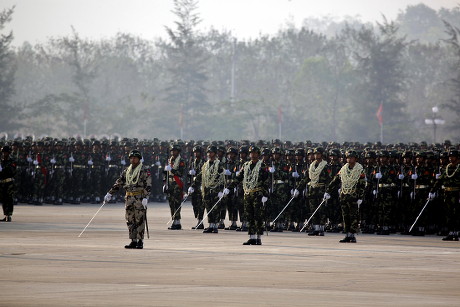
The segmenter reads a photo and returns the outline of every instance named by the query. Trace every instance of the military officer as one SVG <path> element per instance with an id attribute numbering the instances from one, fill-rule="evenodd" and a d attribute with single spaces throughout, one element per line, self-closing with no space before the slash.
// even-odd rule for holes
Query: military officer
<path id="1" fill-rule="evenodd" d="M 12 220 L 13 209 L 14 195 L 14 178 L 16 174 L 16 163 L 10 156 L 11 150 L 10 146 L 4 145 L 1 150 L 0 173 L 0 202 L 2 203 L 4 218 L 0 221 L 5 222 L 11 222 Z"/>

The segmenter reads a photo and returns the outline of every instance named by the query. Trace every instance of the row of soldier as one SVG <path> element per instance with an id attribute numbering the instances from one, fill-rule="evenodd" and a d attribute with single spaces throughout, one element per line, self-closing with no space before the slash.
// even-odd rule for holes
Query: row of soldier
<path id="1" fill-rule="evenodd" d="M 200 187 L 195 178 L 207 159 L 206 144 L 193 146 L 177 142 L 169 149 L 169 142 L 133 142 L 129 140 L 106 142 L 93 139 L 90 144 L 81 140 L 75 140 L 70 144 L 64 141 L 43 140 L 32 143 L 12 141 L 12 154 L 19 164 L 16 179 L 18 201 L 39 204 L 46 202 L 61 204 L 65 201 L 73 203 L 84 202 L 99 202 L 100 198 L 124 167 L 126 154 L 134 147 L 143 152 L 143 163 L 150 166 L 153 182 L 152 199 L 158 201 L 168 197 L 174 224 L 169 229 L 180 229 L 180 206 L 188 186 Z M 428 194 L 449 163 L 449 153 L 438 146 L 434 149 L 440 150 L 437 156 L 421 145 L 416 152 L 408 150 L 400 153 L 385 150 L 384 146 L 373 146 L 377 151 L 368 148 L 360 152 L 364 145 L 352 144 L 358 150 L 359 160 L 364 166 L 366 177 L 365 194 L 359 212 L 362 232 L 385 234 L 398 231 L 406 234 L 413 219 L 424 205 Z M 339 144 L 333 143 L 328 150 L 323 147 L 293 149 L 286 144 L 273 143 L 262 149 L 261 155 L 269 173 L 268 200 L 264 214 L 270 231 L 301 230 L 304 222 L 318 207 L 329 183 L 345 162 L 344 153 Z M 225 228 L 224 221 L 228 215 L 231 224 L 225 229 L 246 230 L 246 224 L 241 189 L 236 185 L 214 210 L 211 231 Z M 225 173 L 224 188 L 232 184 L 241 166 L 248 158 L 248 144 L 240 146 L 234 142 L 220 143 L 210 147 L 216 154 L 216 158 L 223 163 Z M 339 190 L 330 192 L 330 198 L 315 215 L 312 221 L 311 235 L 324 235 L 324 231 L 340 231 L 343 223 L 339 199 Z M 412 235 L 422 235 L 426 232 L 444 234 L 448 227 L 448 209 L 442 202 L 442 190 L 438 190 L 438 196 L 428 208 Z M 189 196 L 192 202 L 197 223 L 201 227 L 205 209 L 199 189 Z M 181 154 L 180 172 L 168 177 L 167 162 Z M 283 212 L 272 225 L 271 223 L 298 190 L 299 194 Z M 322 166 L 315 172 L 313 164 Z"/>

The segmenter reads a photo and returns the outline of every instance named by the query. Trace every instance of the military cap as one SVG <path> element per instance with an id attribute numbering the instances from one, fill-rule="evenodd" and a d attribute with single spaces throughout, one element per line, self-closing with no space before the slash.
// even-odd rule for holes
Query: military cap
<path id="1" fill-rule="evenodd" d="M 288 156 L 294 156 L 295 154 L 295 150 L 293 149 L 288 149 L 285 151 L 285 155 Z"/>
<path id="2" fill-rule="evenodd" d="M 134 157 L 138 157 L 136 158 L 142 159 L 142 155 L 141 155 L 140 151 L 136 150 L 132 150 L 129 154 L 129 158 Z"/>
<path id="3" fill-rule="evenodd" d="M 449 153 L 444 151 L 445 152 L 441 152 L 439 157 L 442 158 L 448 158 L 449 157 Z"/>
<path id="4" fill-rule="evenodd" d="M 207 147 L 207 153 L 210 152 L 217 153 L 217 146 L 213 145 L 211 145 Z"/>
<path id="5" fill-rule="evenodd" d="M 301 148 L 299 148 L 295 150 L 295 155 L 298 156 L 303 156 L 301 157 L 305 156 L 305 150 Z"/>
<path id="6" fill-rule="evenodd" d="M 415 156 L 415 157 L 419 157 L 426 158 L 427 156 L 426 152 L 424 152 L 420 151 L 416 153 Z"/>
<path id="7" fill-rule="evenodd" d="M 266 147 L 265 146 L 262 150 L 262 155 L 270 155 L 270 149 Z"/>
<path id="8" fill-rule="evenodd" d="M 314 154 L 320 153 L 318 154 L 324 154 L 324 148 L 322 147 L 318 147 L 314 149 Z"/>
<path id="9" fill-rule="evenodd" d="M 350 150 L 346 152 L 346 156 L 347 158 L 349 157 L 353 157 L 358 158 L 358 156 L 357 152 L 353 150 Z"/>
<path id="10" fill-rule="evenodd" d="M 260 148 L 254 145 L 253 145 L 249 147 L 249 153 L 256 152 L 258 152 L 260 155 Z"/>
<path id="11" fill-rule="evenodd" d="M 246 155 L 249 151 L 249 148 L 246 146 L 241 146 L 239 150 L 240 155 L 242 153 L 246 153 Z"/>
<path id="12" fill-rule="evenodd" d="M 337 156 L 337 157 L 341 156 L 340 150 L 338 149 L 331 149 L 329 152 L 329 156 Z"/>
<path id="13" fill-rule="evenodd" d="M 226 150 L 224 146 L 218 146 L 217 151 L 220 151 L 224 153 L 226 152 Z"/>
<path id="14" fill-rule="evenodd" d="M 229 147 L 227 150 L 227 154 L 231 153 L 238 154 L 238 150 L 234 147 Z"/>
<path id="15" fill-rule="evenodd" d="M 181 151 L 181 147 L 177 144 L 174 144 L 170 146 L 170 151 L 176 150 L 180 152 Z"/>
<path id="16" fill-rule="evenodd" d="M 281 154 L 281 148 L 279 147 L 274 147 L 272 150 L 272 154 Z"/>
<path id="17" fill-rule="evenodd" d="M 195 152 L 202 152 L 202 147 L 199 145 L 197 145 L 193 147 L 192 151 Z"/>
<path id="18" fill-rule="evenodd" d="M 405 151 L 402 155 L 402 158 L 413 158 L 413 152 L 409 151 Z"/>
<path id="19" fill-rule="evenodd" d="M 379 157 L 385 157 L 389 158 L 390 156 L 389 152 L 385 150 L 383 150 L 379 152 Z"/>
<path id="20" fill-rule="evenodd" d="M 373 151 L 369 151 L 365 153 L 365 158 L 374 159 L 377 157 L 376 153 Z"/>
<path id="21" fill-rule="evenodd" d="M 449 158 L 450 156 L 459 157 L 459 151 L 454 149 L 452 150 L 450 150 L 449 153 Z"/>

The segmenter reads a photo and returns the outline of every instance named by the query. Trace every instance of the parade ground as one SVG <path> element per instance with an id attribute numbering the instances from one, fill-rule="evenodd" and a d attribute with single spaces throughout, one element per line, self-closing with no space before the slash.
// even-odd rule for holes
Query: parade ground
<path id="1" fill-rule="evenodd" d="M 220 230 L 218 234 L 204 234 L 199 230 L 190 230 L 195 224 L 190 203 L 186 201 L 182 213 L 183 230 L 167 230 L 170 209 L 166 203 L 150 203 L 148 211 L 150 238 L 145 240 L 143 250 L 130 250 L 123 248 L 129 241 L 124 216 L 124 207 L 122 203 L 105 205 L 82 236 L 77 237 L 100 206 L 87 204 L 55 206 L 51 205 L 37 206 L 19 204 L 15 208 L 12 223 L 0 223 L 0 306 L 327 306 L 460 306 L 460 242 L 443 242 L 439 236 L 418 237 L 397 235 L 384 236 L 359 234 L 356 243 L 340 244 L 343 234 L 328 233 L 323 237 L 309 237 L 304 233 L 282 232 L 262 236 L 262 246 L 242 246 L 248 238 L 247 233 Z"/>

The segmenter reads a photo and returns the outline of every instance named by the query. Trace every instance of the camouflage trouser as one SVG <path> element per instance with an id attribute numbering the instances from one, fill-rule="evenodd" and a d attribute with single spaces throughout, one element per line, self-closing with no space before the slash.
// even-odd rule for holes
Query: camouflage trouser
<path id="1" fill-rule="evenodd" d="M 324 195 L 325 191 L 325 188 L 314 188 L 310 187 L 308 195 L 309 200 L 309 204 L 311 215 L 316 210 L 323 200 Z M 311 221 L 312 225 L 325 225 L 327 220 L 326 213 L 326 207 L 324 203 L 323 203 L 313 217 Z"/>
<path id="2" fill-rule="evenodd" d="M 62 199 L 63 197 L 63 189 L 65 182 L 65 174 L 64 169 L 55 169 L 52 178 L 50 175 L 49 183 L 49 187 L 50 191 L 49 192 L 50 196 L 54 196 L 57 199 Z"/>
<path id="3" fill-rule="evenodd" d="M 239 186 L 236 194 L 235 193 L 234 202 L 236 203 L 236 207 L 239 215 L 240 221 L 241 222 L 245 222 L 247 221 L 246 218 L 244 202 L 244 198 L 243 193 L 241 186 Z"/>
<path id="4" fill-rule="evenodd" d="M 196 191 L 192 194 L 191 195 L 191 203 L 193 208 L 194 216 L 197 219 L 203 220 L 201 219 L 203 219 L 205 207 L 204 206 L 201 192 L 197 188 Z"/>
<path id="5" fill-rule="evenodd" d="M 90 183 L 88 187 L 89 189 L 89 193 L 90 197 L 95 198 L 100 196 L 104 194 L 102 187 L 102 178 L 104 174 L 104 171 L 100 168 L 94 168 L 92 169 L 91 170 L 91 175 L 88 181 Z"/>
<path id="6" fill-rule="evenodd" d="M 444 191 L 444 196 L 443 200 L 446 207 L 447 214 L 446 215 L 446 223 L 449 231 L 460 231 L 460 191 L 451 191 L 453 192 Z"/>
<path id="7" fill-rule="evenodd" d="M 208 214 L 207 219 L 208 217 L 208 223 L 219 223 L 220 219 L 220 212 L 222 205 L 222 199 L 213 209 L 213 207 L 217 202 L 219 200 L 218 193 L 219 192 L 216 188 L 216 190 L 208 190 L 203 193 L 203 202 L 205 207 Z"/>
<path id="8" fill-rule="evenodd" d="M 34 169 L 35 173 L 33 181 L 33 198 L 37 200 L 39 199 L 43 199 L 45 195 L 44 195 L 46 187 L 46 177 L 44 173 L 42 172 L 41 168 L 36 168 Z"/>
<path id="9" fill-rule="evenodd" d="M 4 215 L 8 216 L 13 214 L 13 206 L 14 194 L 15 190 L 13 181 L 8 183 L 0 183 L 0 202 L 2 203 L 3 211 Z"/>
<path id="10" fill-rule="evenodd" d="M 271 195 L 271 206 L 270 219 L 273 220 L 275 219 L 288 202 L 290 198 L 285 184 L 275 184 L 273 193 Z M 281 223 L 285 222 L 286 216 L 289 216 L 287 212 L 293 211 L 287 208 L 286 209 L 284 213 L 279 217 L 277 221 Z"/>
<path id="11" fill-rule="evenodd" d="M 69 192 L 71 197 L 75 199 L 80 199 L 83 195 L 83 183 L 86 175 L 86 171 L 82 169 L 77 169 L 73 168 L 72 175 L 73 176 L 69 177 L 70 188 Z"/>
<path id="12" fill-rule="evenodd" d="M 380 226 L 386 226 L 395 225 L 396 223 L 394 216 L 394 212 L 396 205 L 396 199 L 395 201 L 396 192 L 391 189 L 381 189 L 379 192 L 377 201 L 378 207 L 378 222 Z"/>
<path id="13" fill-rule="evenodd" d="M 228 212 L 229 220 L 232 221 L 237 221 L 238 219 L 237 201 L 233 190 L 230 190 L 230 193 L 225 197 L 226 199 L 226 205 Z"/>
<path id="14" fill-rule="evenodd" d="M 248 223 L 248 235 L 263 235 L 264 229 L 264 211 L 263 204 L 261 200 L 263 196 L 262 192 L 255 192 L 244 195 L 244 200 L 246 219 Z"/>
<path id="15" fill-rule="evenodd" d="M 347 233 L 358 233 L 358 207 L 357 202 L 358 198 L 356 196 L 345 194 L 341 194 L 340 197 L 344 227 L 344 231 Z"/>
<path id="16" fill-rule="evenodd" d="M 179 209 L 180 206 L 182 202 L 183 196 L 183 192 L 181 188 L 174 182 L 169 184 L 168 195 L 169 207 L 170 205 L 171 218 L 177 220 L 181 219 L 181 209 Z M 175 216 L 173 216 L 175 212 L 176 212 Z"/>
<path id="17" fill-rule="evenodd" d="M 146 216 L 146 211 L 142 204 L 142 196 L 125 196 L 125 204 L 126 214 L 125 216 L 129 233 L 129 239 L 144 239 L 145 222 Z"/>

